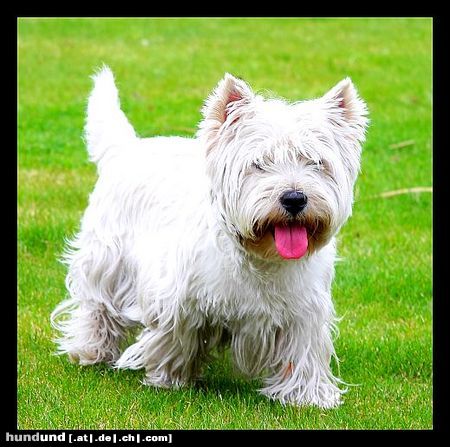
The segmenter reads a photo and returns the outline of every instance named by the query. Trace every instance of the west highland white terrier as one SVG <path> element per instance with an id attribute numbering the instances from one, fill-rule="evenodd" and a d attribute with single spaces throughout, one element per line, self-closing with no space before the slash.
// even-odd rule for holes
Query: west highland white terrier
<path id="1" fill-rule="evenodd" d="M 348 77 L 318 99 L 292 103 L 255 94 L 246 82 L 227 73 L 207 99 L 202 111 L 203 115 L 196 138 L 168 137 L 139 138 L 120 108 L 119 99 L 112 72 L 106 67 L 93 76 L 95 84 L 89 99 L 85 135 L 90 159 L 97 164 L 99 177 L 81 223 L 81 228 L 63 257 L 69 268 L 66 283 L 70 296 L 52 312 L 52 323 L 61 333 L 58 350 L 83 366 L 105 361 L 119 368 L 146 369 L 145 384 L 161 387 L 178 387 L 196 379 L 213 351 L 230 346 L 235 367 L 247 376 L 264 378 L 263 394 L 284 403 L 331 408 L 341 404 L 342 381 L 333 375 L 330 363 L 335 354 L 332 337 L 335 331 L 336 316 L 330 292 L 336 256 L 335 236 L 352 212 L 353 187 L 359 171 L 361 146 L 368 121 L 366 107 Z M 139 326 L 141 330 L 135 342 L 122 352 L 128 328 Z"/>

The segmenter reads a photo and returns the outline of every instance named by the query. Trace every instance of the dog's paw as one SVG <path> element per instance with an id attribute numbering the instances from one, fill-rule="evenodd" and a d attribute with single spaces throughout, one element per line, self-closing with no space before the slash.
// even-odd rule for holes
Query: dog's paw
<path id="1" fill-rule="evenodd" d="M 187 385 L 187 382 L 179 378 L 169 376 L 166 372 L 159 372 L 157 373 L 153 372 L 151 373 L 147 373 L 142 383 L 148 386 L 152 386 L 157 388 L 172 389 L 178 389 Z"/>
<path id="2" fill-rule="evenodd" d="M 306 388 L 301 388 L 288 391 L 278 389 L 275 393 L 272 387 L 270 387 L 260 390 L 262 394 L 271 399 L 280 401 L 284 405 L 291 405 L 300 407 L 309 406 L 315 406 L 322 409 L 329 409 L 336 408 L 343 403 L 342 396 L 344 392 L 332 384 L 323 384 L 312 389 Z"/>
<path id="3" fill-rule="evenodd" d="M 91 365 L 99 363 L 106 363 L 110 364 L 114 362 L 115 357 L 112 353 L 108 352 L 104 352 L 96 350 L 79 350 L 75 351 L 71 351 L 67 353 L 70 362 L 76 364 L 83 366 Z"/>
<path id="4" fill-rule="evenodd" d="M 314 397 L 306 403 L 298 402 L 294 401 L 289 403 L 296 406 L 312 405 L 322 409 L 331 409 L 339 407 L 343 402 L 340 391 L 326 397 Z"/>

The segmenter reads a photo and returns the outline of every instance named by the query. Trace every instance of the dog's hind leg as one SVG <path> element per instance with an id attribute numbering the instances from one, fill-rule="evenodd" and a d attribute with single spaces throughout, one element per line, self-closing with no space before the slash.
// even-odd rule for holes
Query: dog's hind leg
<path id="1" fill-rule="evenodd" d="M 156 387 L 169 388 L 178 388 L 190 382 L 199 376 L 203 365 L 209 358 L 209 352 L 220 344 L 224 337 L 223 328 L 216 326 L 210 326 L 204 322 L 198 326 L 190 325 L 188 321 L 178 321 L 175 325 L 168 322 L 154 327 L 144 329 L 138 338 L 136 343 L 127 348 L 115 365 L 123 369 L 136 369 L 145 368 L 146 372 L 144 384 Z"/>
<path id="2" fill-rule="evenodd" d="M 71 297 L 58 305 L 51 315 L 52 326 L 61 332 L 61 337 L 57 341 L 59 354 L 67 353 L 72 360 L 83 365 L 105 362 L 114 362 L 120 355 L 120 345 L 126 334 L 126 328 L 134 323 L 129 317 L 130 310 L 134 302 L 133 278 L 131 274 L 125 267 L 121 255 L 120 244 L 116 243 L 106 244 L 93 238 L 86 243 L 87 238 L 83 237 L 83 244 L 80 236 L 72 242 L 72 250 L 65 256 L 65 261 L 69 266 L 69 270 L 66 280 L 66 285 Z"/>

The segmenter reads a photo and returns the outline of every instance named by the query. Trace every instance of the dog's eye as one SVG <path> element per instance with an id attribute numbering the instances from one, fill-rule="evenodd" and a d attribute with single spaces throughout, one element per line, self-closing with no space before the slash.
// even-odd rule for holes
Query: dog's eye
<path id="1" fill-rule="evenodd" d="M 319 169 L 323 169 L 324 163 L 322 159 L 317 159 L 319 160 L 308 160 L 307 165 L 310 166 L 315 167 Z"/>
<path id="2" fill-rule="evenodd" d="M 252 165 L 253 168 L 259 171 L 264 171 L 264 170 L 257 162 L 253 162 Z"/>

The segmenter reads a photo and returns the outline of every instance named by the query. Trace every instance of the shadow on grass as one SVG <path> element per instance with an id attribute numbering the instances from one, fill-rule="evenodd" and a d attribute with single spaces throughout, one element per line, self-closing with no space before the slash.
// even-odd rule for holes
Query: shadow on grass
<path id="1" fill-rule="evenodd" d="M 262 387 L 262 380 L 247 378 L 233 370 L 230 359 L 217 359 L 205 366 L 204 374 L 185 387 L 178 389 L 169 389 L 149 387 L 142 383 L 144 376 L 144 370 L 117 370 L 106 364 L 99 364 L 84 366 L 71 363 L 64 357 L 59 358 L 63 376 L 69 381 L 82 382 L 84 387 L 95 389 L 110 387 L 125 393 L 144 393 L 160 397 L 170 400 L 202 399 L 211 399 L 217 401 L 232 401 L 238 400 L 252 403 L 271 402 L 266 398 L 257 391 Z"/>

